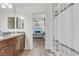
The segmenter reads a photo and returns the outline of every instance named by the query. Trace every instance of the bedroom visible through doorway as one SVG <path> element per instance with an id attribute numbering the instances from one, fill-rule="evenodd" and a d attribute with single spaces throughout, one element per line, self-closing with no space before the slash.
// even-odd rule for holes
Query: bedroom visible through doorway
<path id="1" fill-rule="evenodd" d="M 32 14 L 33 20 L 33 29 L 32 27 L 33 35 L 33 47 L 36 48 L 39 46 L 35 43 L 38 41 L 39 41 L 39 40 L 44 42 L 44 47 L 45 45 L 45 18 L 46 14 L 42 13 L 34 13 Z"/>

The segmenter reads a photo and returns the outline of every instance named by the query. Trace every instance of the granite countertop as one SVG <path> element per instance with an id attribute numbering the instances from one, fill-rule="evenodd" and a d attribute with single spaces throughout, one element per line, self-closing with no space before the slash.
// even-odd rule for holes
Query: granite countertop
<path id="1" fill-rule="evenodd" d="M 22 35 L 25 35 L 23 34 L 8 34 L 10 35 L 6 35 L 0 36 L 0 41 L 12 38 Z"/>

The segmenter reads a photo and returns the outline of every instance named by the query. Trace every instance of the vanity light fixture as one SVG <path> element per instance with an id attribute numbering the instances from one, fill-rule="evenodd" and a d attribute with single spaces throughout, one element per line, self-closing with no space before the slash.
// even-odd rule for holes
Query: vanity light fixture
<path id="1" fill-rule="evenodd" d="M 12 9 L 13 7 L 11 3 L 8 3 L 7 6 L 8 8 Z"/>
<path id="2" fill-rule="evenodd" d="M 0 4 L 1 6 L 1 8 L 6 8 L 5 4 Z"/>
<path id="3" fill-rule="evenodd" d="M 13 7 L 14 6 L 10 3 L 0 3 L 0 7 L 3 8 L 8 8 L 12 9 Z"/>
<path id="4" fill-rule="evenodd" d="M 22 17 L 18 17 L 23 20 L 25 18 Z"/>

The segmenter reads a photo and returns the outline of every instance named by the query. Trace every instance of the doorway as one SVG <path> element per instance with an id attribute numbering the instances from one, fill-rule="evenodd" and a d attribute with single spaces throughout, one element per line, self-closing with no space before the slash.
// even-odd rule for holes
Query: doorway
<path id="1" fill-rule="evenodd" d="M 33 36 L 33 48 L 41 47 L 44 48 L 45 46 L 45 18 L 46 14 L 42 13 L 34 13 L 32 14 L 33 20 L 33 29 L 32 27 L 33 34 L 32 32 Z"/>

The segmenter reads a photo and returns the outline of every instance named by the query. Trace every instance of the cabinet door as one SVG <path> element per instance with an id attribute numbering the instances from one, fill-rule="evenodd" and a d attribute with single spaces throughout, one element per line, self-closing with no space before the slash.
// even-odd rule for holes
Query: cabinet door
<path id="1" fill-rule="evenodd" d="M 8 47 L 5 47 L 1 49 L 0 52 L 0 56 L 8 56 L 9 53 L 7 53 L 8 49 Z"/>
<path id="2" fill-rule="evenodd" d="M 24 36 L 21 36 L 20 44 L 20 48 L 22 52 L 23 51 L 25 47 L 25 40 Z"/>
<path id="3" fill-rule="evenodd" d="M 20 44 L 20 48 L 22 52 L 23 50 L 23 36 L 21 36 Z"/>
<path id="4" fill-rule="evenodd" d="M 16 55 L 20 55 L 20 41 L 21 37 L 17 37 L 16 48 Z"/>
<path id="5" fill-rule="evenodd" d="M 6 53 L 9 53 L 9 56 L 14 56 L 15 54 L 15 46 L 14 45 L 10 45 L 9 47 L 8 45 L 8 52 Z"/>
<path id="6" fill-rule="evenodd" d="M 18 37 L 17 36 L 16 48 L 16 55 L 20 55 L 20 53 L 24 50 L 25 46 L 25 36 L 23 35 Z"/>
<path id="7" fill-rule="evenodd" d="M 14 46 L 7 46 L 1 49 L 0 50 L 0 56 L 13 56 L 14 54 Z"/>

